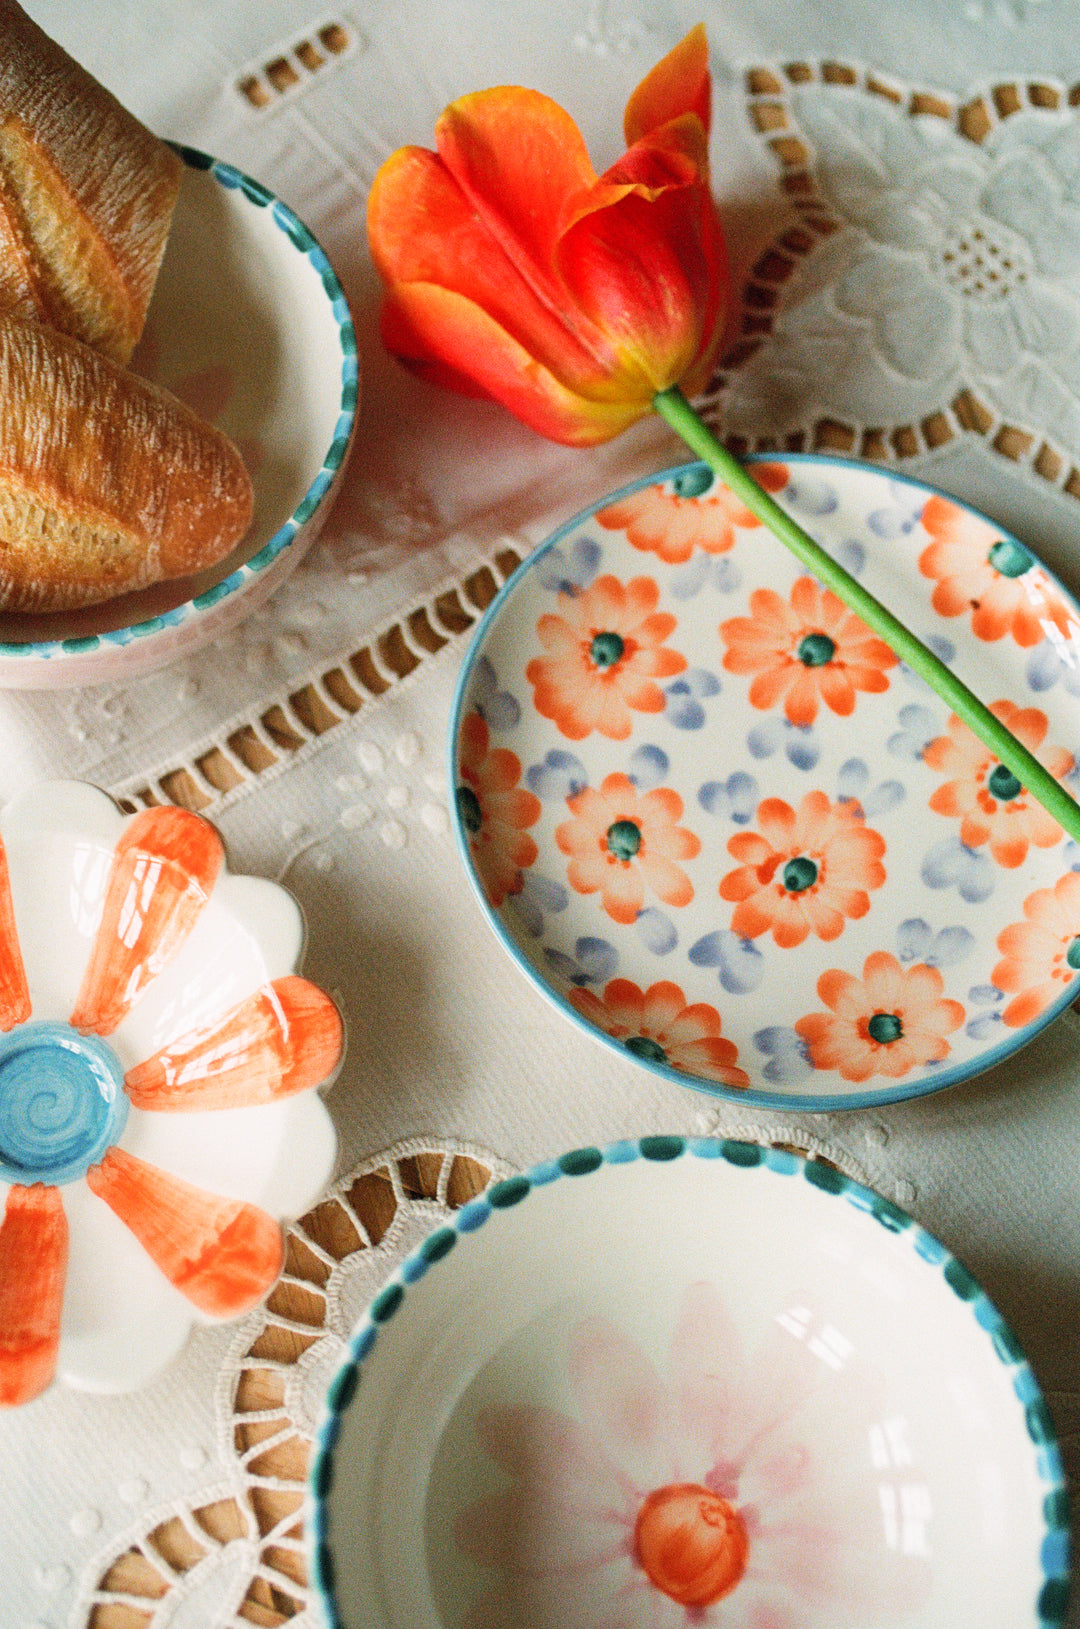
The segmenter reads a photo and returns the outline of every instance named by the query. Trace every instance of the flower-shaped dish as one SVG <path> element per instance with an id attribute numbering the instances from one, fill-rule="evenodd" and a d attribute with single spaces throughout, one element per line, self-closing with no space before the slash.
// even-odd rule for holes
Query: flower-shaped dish
<path id="1" fill-rule="evenodd" d="M 699 464 L 642 480 L 575 518 L 524 563 L 486 612 L 466 659 L 450 728 L 459 846 L 488 919 L 520 968 L 573 1021 L 666 1078 L 745 1101 L 826 1109 L 873 1104 L 925 1093 L 978 1073 L 1022 1045 L 1075 996 L 1080 958 L 1080 875 L 1075 844 L 930 690 Z M 865 465 L 809 455 L 753 464 L 759 481 L 923 640 L 945 658 L 1057 776 L 1076 788 L 1080 747 L 1080 612 L 1026 548 L 977 514 L 919 483 Z"/>
<path id="2" fill-rule="evenodd" d="M 826 1165 L 747 1142 L 656 1137 L 573 1153 L 495 1184 L 421 1244 L 371 1303 L 329 1392 L 311 1473 L 308 1528 L 316 1581 L 334 1629 L 677 1629 L 1047 1629 L 1065 1614 L 1068 1560 L 1067 1505 L 1061 1467 L 1043 1399 L 1009 1329 L 963 1267 L 904 1213 Z"/>
<path id="3" fill-rule="evenodd" d="M 246 536 L 227 558 L 195 577 L 173 580 L 97 605 L 55 614 L 0 613 L 0 688 L 61 688 L 128 677 L 159 667 L 221 635 L 265 600 L 299 563 L 317 535 L 337 491 L 355 430 L 359 385 L 355 332 L 344 293 L 323 250 L 303 223 L 261 184 L 191 148 L 177 148 L 186 163 L 171 232 L 133 369 L 169 389 L 235 439 L 255 487 L 253 521 Z"/>
<path id="4" fill-rule="evenodd" d="M 230 1320 L 259 1301 L 281 1272 L 283 1221 L 304 1213 L 328 1181 L 337 1151 L 332 1122 L 315 1088 L 328 1083 L 339 1065 L 343 1042 L 341 1019 L 330 998 L 296 972 L 305 939 L 300 907 L 275 883 L 228 873 L 219 836 L 207 821 L 182 809 L 157 807 L 124 817 L 105 794 L 80 782 L 41 783 L 12 800 L 0 814 L 0 1403 L 27 1403 L 55 1377 L 79 1389 L 110 1392 L 133 1390 L 157 1372 L 182 1346 L 194 1322 Z"/>

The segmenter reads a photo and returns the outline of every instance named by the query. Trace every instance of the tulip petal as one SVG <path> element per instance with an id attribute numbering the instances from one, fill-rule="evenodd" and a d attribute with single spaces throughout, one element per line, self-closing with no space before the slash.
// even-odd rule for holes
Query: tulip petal
<path id="1" fill-rule="evenodd" d="M 330 1076 L 340 1059 L 343 1041 L 342 1021 L 334 1002 L 312 983 L 296 975 L 271 981 L 214 1022 L 181 1036 L 127 1073 L 124 1086 L 133 1106 L 152 1111 L 190 1111 L 243 1107 L 270 1102 L 319 1085 Z"/>
<path id="2" fill-rule="evenodd" d="M 125 830 L 115 850 L 106 891 L 101 921 L 70 1021 L 75 1028 L 104 1035 L 111 1033 L 187 937 L 208 899 L 223 862 L 223 846 L 217 833 L 207 821 L 181 808 L 153 807 L 136 816 Z"/>
<path id="3" fill-rule="evenodd" d="M 0 1030 L 7 1031 L 30 1018 L 31 1005 L 24 966 L 17 933 L 6 850 L 0 841 Z"/>
<path id="4" fill-rule="evenodd" d="M 624 132 L 628 147 L 683 113 L 693 112 L 699 119 L 707 135 L 711 118 L 711 84 L 709 72 L 706 27 L 699 23 L 658 63 L 653 67 L 631 95 L 624 114 Z"/>
<path id="5" fill-rule="evenodd" d="M 12 1185 L 8 1193 L 3 1223 L 0 1227 L 0 1405 L 15 1406 L 30 1400 L 49 1385 L 55 1372 L 59 1342 L 62 1300 L 68 1249 L 68 1225 L 58 1189 L 37 1182 L 31 1186 Z"/>
<path id="6" fill-rule="evenodd" d="M 507 231 L 493 232 L 494 212 L 484 211 L 465 193 L 439 156 L 414 146 L 393 154 L 377 173 L 368 201 L 368 233 L 374 262 L 393 299 L 404 285 L 431 285 L 450 291 L 479 306 L 531 358 L 582 395 L 604 394 L 604 379 L 616 361 L 610 345 L 598 329 L 571 311 L 571 299 L 554 274 L 549 249 L 543 262 L 527 246 L 507 244 Z M 444 371 L 424 374 L 440 384 L 466 394 L 486 394 L 471 365 L 447 377 Z M 412 366 L 429 356 L 426 340 L 421 356 L 406 348 L 392 318 L 383 322 L 383 339 L 391 351 Z"/>
<path id="7" fill-rule="evenodd" d="M 98 1165 L 87 1171 L 87 1185 L 127 1226 L 171 1283 L 208 1317 L 219 1318 L 235 1317 L 257 1303 L 277 1279 L 283 1263 L 283 1237 L 279 1223 L 255 1205 L 217 1196 L 160 1170 L 114 1146 Z"/>
<path id="8" fill-rule="evenodd" d="M 652 396 L 647 391 L 631 400 L 592 400 L 567 388 L 479 305 L 450 290 L 427 284 L 398 285 L 389 295 L 383 307 L 383 337 L 388 348 L 415 371 L 433 382 L 457 389 L 456 380 L 471 379 L 474 393 L 483 394 L 507 407 L 517 418 L 550 439 L 570 445 L 589 446 L 611 439 L 650 410 Z"/>

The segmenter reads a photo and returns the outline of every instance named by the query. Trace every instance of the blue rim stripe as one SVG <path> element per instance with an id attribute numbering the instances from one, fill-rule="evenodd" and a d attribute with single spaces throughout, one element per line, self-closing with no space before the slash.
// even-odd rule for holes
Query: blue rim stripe
<path id="1" fill-rule="evenodd" d="M 901 1080 L 876 1090 L 816 1094 L 767 1090 L 760 1086 L 734 1089 L 637 1055 L 635 1062 L 652 1074 L 681 1087 L 749 1106 L 833 1112 L 885 1105 L 923 1097 L 986 1072 L 1024 1047 L 1076 1000 L 1080 990 L 1080 971 L 1032 1023 L 980 1054 L 975 1068 L 970 1062 L 938 1067 L 905 1085 Z M 695 468 L 706 469 L 705 464 L 688 462 L 643 476 L 583 509 L 528 554 L 503 585 L 474 628 L 460 668 L 451 707 L 446 746 L 451 794 L 458 780 L 458 742 L 476 661 L 491 627 L 520 583 L 541 558 L 589 521 L 597 509 Z M 483 916 L 508 956 L 537 991 L 579 1031 L 626 1060 L 628 1054 L 622 1043 L 584 1018 L 526 957 L 498 912 L 490 908 L 474 866 L 466 834 L 451 795 L 449 807 L 458 853 Z M 972 505 L 916 477 L 866 461 L 812 453 L 752 454 L 741 461 L 747 465 L 762 463 L 807 464 L 888 476 L 890 482 L 903 483 L 944 499 L 979 519 L 987 518 Z M 1080 617 L 1080 604 L 1073 593 L 1033 554 L 1034 562 Z M 1021 544 L 1005 528 L 998 528 L 1003 539 Z"/>
<path id="2" fill-rule="evenodd" d="M 291 516 L 257 554 L 220 583 L 169 612 L 120 629 L 77 638 L 8 643 L 0 640 L 0 658 L 23 657 L 51 660 L 88 654 L 98 650 L 123 647 L 137 638 L 160 631 L 163 625 L 176 626 L 190 619 L 209 606 L 219 604 L 272 564 L 292 542 L 303 521 L 309 517 L 343 462 L 356 421 L 358 364 L 356 335 L 347 299 L 328 258 L 309 229 L 293 212 L 262 185 L 235 168 L 196 149 L 179 144 L 168 143 L 190 169 L 209 173 L 225 190 L 240 192 L 256 207 L 267 207 L 272 219 L 299 252 L 309 260 L 330 299 L 342 353 L 340 415 L 319 472 Z"/>
<path id="3" fill-rule="evenodd" d="M 363 1364 L 376 1346 L 379 1331 L 407 1301 L 409 1289 L 447 1256 L 459 1239 L 506 1210 L 516 1210 L 531 1193 L 561 1179 L 574 1180 L 606 1166 L 627 1164 L 642 1159 L 662 1165 L 685 1157 L 720 1161 L 741 1172 L 768 1169 L 778 1176 L 803 1177 L 820 1191 L 845 1201 L 893 1234 L 906 1234 L 916 1254 L 972 1312 L 1008 1376 L 1034 1450 L 1033 1462 L 1044 1485 L 1042 1503 L 1043 1530 L 1039 1558 L 1043 1573 L 1029 1624 L 1015 1629 L 1061 1629 L 1068 1608 L 1070 1568 L 1069 1494 L 1049 1412 L 1036 1380 L 1009 1325 L 978 1286 L 968 1271 L 935 1237 L 893 1203 L 820 1161 L 740 1139 L 672 1136 L 652 1136 L 574 1150 L 513 1177 L 495 1180 L 482 1195 L 466 1204 L 415 1249 L 376 1294 L 351 1339 L 347 1355 L 329 1387 L 309 1469 L 305 1522 L 314 1585 L 329 1629 L 359 1629 L 345 1624 L 338 1612 L 327 1503 L 334 1479 L 334 1458 L 344 1413 L 356 1394 Z"/>

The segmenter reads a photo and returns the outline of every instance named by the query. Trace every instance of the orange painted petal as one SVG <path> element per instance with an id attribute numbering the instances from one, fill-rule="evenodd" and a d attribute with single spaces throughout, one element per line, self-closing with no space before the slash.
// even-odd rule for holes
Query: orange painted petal
<path id="1" fill-rule="evenodd" d="M 438 155 L 414 146 L 397 151 L 380 168 L 370 192 L 367 213 L 368 236 L 375 264 L 392 297 L 404 285 L 432 285 L 460 295 L 480 307 L 528 353 L 570 387 L 581 388 L 610 371 L 615 359 L 606 337 L 572 312 L 566 290 L 556 286 L 548 253 L 541 262 L 526 248 L 509 249 L 493 232 Z M 436 382 L 466 393 L 478 394 L 472 365 L 460 369 L 457 381 L 436 377 Z M 384 321 L 383 340 L 396 355 L 399 338 Z M 401 358 L 415 364 L 417 353 L 408 350 Z"/>
<path id="2" fill-rule="evenodd" d="M 319 1085 L 330 1076 L 340 1059 L 343 1042 L 342 1022 L 336 1007 L 327 995 L 303 978 L 293 975 L 268 983 L 213 1024 L 183 1036 L 128 1072 L 124 1086 L 133 1105 L 149 1111 L 192 1111 L 248 1106 L 280 1099 Z"/>
<path id="3" fill-rule="evenodd" d="M 194 926 L 209 897 L 224 859 L 221 838 L 206 821 L 184 809 L 155 807 L 133 818 L 116 847 L 107 885 L 102 918 L 70 1022 L 76 1028 L 105 1035 L 115 1029 L 150 982 L 174 956 Z"/>
<path id="4" fill-rule="evenodd" d="M 31 1400 L 49 1385 L 55 1372 L 59 1342 L 62 1301 L 68 1249 L 67 1221 L 58 1189 L 37 1182 L 31 1186 L 13 1185 L 9 1190 L 3 1222 L 0 1226 L 0 1405 L 13 1406 Z"/>
<path id="5" fill-rule="evenodd" d="M 89 1187 L 126 1224 L 170 1282 L 204 1314 L 217 1318 L 235 1317 L 257 1303 L 282 1271 L 284 1245 L 280 1224 L 254 1205 L 214 1195 L 142 1161 L 115 1146 L 86 1174 Z"/>
<path id="6" fill-rule="evenodd" d="M 30 1018 L 31 1004 L 18 937 L 11 894 L 9 869 L 5 849 L 0 841 L 0 1030 L 6 1031 Z"/>
<path id="7" fill-rule="evenodd" d="M 661 126 L 687 112 L 695 113 L 708 133 L 711 117 L 711 84 L 709 72 L 707 36 L 704 24 L 698 24 L 659 62 L 653 67 L 631 95 L 624 114 L 624 133 L 627 144 L 631 145 Z"/>
<path id="8" fill-rule="evenodd" d="M 591 400 L 566 387 L 475 302 L 432 284 L 398 284 L 383 306 L 383 337 L 388 348 L 417 373 L 437 384 L 491 397 L 540 434 L 567 445 L 588 446 L 610 440 L 651 410 L 651 395 L 645 391 L 638 400 Z"/>

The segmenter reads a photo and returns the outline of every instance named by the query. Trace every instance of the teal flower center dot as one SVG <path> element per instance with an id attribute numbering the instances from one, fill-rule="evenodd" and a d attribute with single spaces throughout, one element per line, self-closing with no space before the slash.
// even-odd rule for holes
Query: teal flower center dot
<path id="1" fill-rule="evenodd" d="M 817 667 L 827 665 L 836 654 L 836 644 L 829 636 L 821 632 L 815 632 L 805 636 L 800 642 L 796 652 L 798 660 L 808 667 Z"/>
<path id="2" fill-rule="evenodd" d="M 1033 557 L 1021 544 L 1011 539 L 1001 539 L 994 543 L 987 554 L 988 562 L 999 574 L 1012 578 L 1019 577 L 1028 571 L 1033 564 Z"/>
<path id="3" fill-rule="evenodd" d="M 648 1063 L 662 1064 L 667 1061 L 667 1055 L 663 1047 L 651 1037 L 645 1036 L 634 1036 L 626 1039 L 625 1044 L 627 1050 L 640 1059 Z"/>
<path id="4" fill-rule="evenodd" d="M 1068 966 L 1074 970 L 1080 970 L 1080 935 L 1073 938 L 1067 950 L 1065 958 Z"/>
<path id="5" fill-rule="evenodd" d="M 995 799 L 1001 802 L 1009 802 L 1015 800 L 1023 790 L 1022 784 L 1005 765 L 997 764 L 989 776 L 987 783 L 988 789 Z"/>
<path id="6" fill-rule="evenodd" d="M 590 645 L 590 658 L 597 667 L 606 669 L 616 664 L 623 656 L 625 649 L 625 642 L 617 632 L 608 630 L 597 633 L 593 638 Z"/>
<path id="7" fill-rule="evenodd" d="M 787 862 L 782 873 L 784 889 L 791 893 L 799 893 L 809 888 L 817 881 L 819 869 L 815 862 L 806 856 L 797 856 Z"/>
<path id="8" fill-rule="evenodd" d="M 458 786 L 455 792 L 455 801 L 457 812 L 463 826 L 470 835 L 477 835 L 483 826 L 481 804 L 474 791 L 469 786 Z"/>
<path id="9" fill-rule="evenodd" d="M 673 477 L 671 484 L 673 492 L 676 497 L 687 499 L 699 497 L 708 491 L 714 483 L 713 473 L 706 466 L 698 465 L 690 468 Z"/>
<path id="10" fill-rule="evenodd" d="M 128 1101 L 123 1089 L 123 1073 L 112 1048 L 95 1036 L 83 1035 L 63 1022 L 37 1021 L 24 1023 L 0 1038 L 0 1180 L 11 1183 L 60 1185 L 79 1179 L 119 1139 L 127 1119 Z"/>
<path id="11" fill-rule="evenodd" d="M 640 829 L 633 821 L 623 819 L 615 822 L 606 830 L 606 842 L 608 850 L 617 860 L 626 861 L 633 859 L 640 849 L 642 837 Z"/>
<path id="12" fill-rule="evenodd" d="M 880 1044 L 889 1044 L 900 1038 L 903 1032 L 903 1028 L 899 1016 L 894 1013 L 877 1012 L 871 1017 L 868 1023 L 868 1033 L 873 1040 Z"/>

